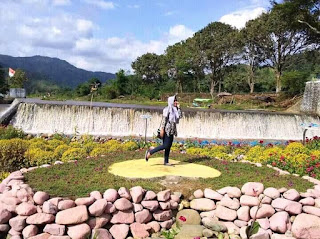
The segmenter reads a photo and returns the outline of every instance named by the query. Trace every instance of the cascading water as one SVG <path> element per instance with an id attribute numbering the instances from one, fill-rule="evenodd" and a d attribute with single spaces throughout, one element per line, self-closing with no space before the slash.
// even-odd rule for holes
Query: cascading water
<path id="1" fill-rule="evenodd" d="M 139 106 L 129 105 L 119 105 L 103 103 L 95 103 L 91 106 L 89 102 L 63 102 L 43 101 L 31 99 L 26 99 L 21 101 L 16 114 L 11 121 L 14 127 L 20 128 L 27 133 L 36 134 L 46 133 L 49 134 L 58 133 L 71 134 L 85 134 L 105 136 L 144 136 L 145 130 L 145 119 L 141 118 L 141 115 L 151 115 L 152 118 L 147 120 L 148 124 L 147 136 L 152 137 L 156 132 L 161 120 L 162 114 L 162 107 Z M 313 123 L 320 124 L 319 117 L 295 114 L 292 114 L 243 111 L 225 111 L 205 110 L 183 109 L 183 118 L 178 126 L 178 138 L 233 139 L 295 140 L 301 140 L 303 132 L 302 123 Z M 320 134 L 320 131 L 307 131 L 307 137 L 311 137 Z"/>

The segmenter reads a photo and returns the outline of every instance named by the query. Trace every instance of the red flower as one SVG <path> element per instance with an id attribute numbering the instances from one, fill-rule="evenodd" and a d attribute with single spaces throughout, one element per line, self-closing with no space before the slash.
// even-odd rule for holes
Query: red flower
<path id="1" fill-rule="evenodd" d="M 264 144 L 262 143 L 265 141 L 261 140 L 259 142 L 260 144 Z"/>
<path id="2" fill-rule="evenodd" d="M 280 160 L 284 160 L 286 158 L 282 155 L 280 158 Z"/>
<path id="3" fill-rule="evenodd" d="M 276 162 L 272 162 L 272 166 L 276 166 Z"/>
<path id="4" fill-rule="evenodd" d="M 180 220 L 184 222 L 186 221 L 186 218 L 184 216 L 180 216 L 179 219 Z"/>

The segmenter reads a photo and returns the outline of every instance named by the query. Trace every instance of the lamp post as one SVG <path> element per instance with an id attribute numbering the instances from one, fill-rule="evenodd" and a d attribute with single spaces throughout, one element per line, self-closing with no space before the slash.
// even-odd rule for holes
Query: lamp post
<path id="1" fill-rule="evenodd" d="M 146 146 L 146 142 L 147 130 L 147 123 L 148 119 L 151 119 L 153 117 L 150 115 L 141 115 L 140 118 L 145 119 L 145 144 Z"/>

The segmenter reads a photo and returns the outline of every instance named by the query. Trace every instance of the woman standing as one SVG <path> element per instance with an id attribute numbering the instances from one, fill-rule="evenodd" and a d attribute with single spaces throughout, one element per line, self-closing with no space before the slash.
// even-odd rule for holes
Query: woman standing
<path id="1" fill-rule="evenodd" d="M 168 105 L 163 111 L 163 117 L 160 129 L 163 135 L 163 144 L 153 149 L 146 150 L 145 159 L 147 162 L 149 158 L 152 154 L 164 149 L 165 150 L 164 155 L 164 165 L 168 166 L 172 166 L 169 162 L 169 156 L 174 136 L 177 136 L 177 131 L 176 126 L 179 122 L 179 120 L 182 116 L 182 115 L 179 102 L 177 101 L 176 96 L 173 96 L 168 98 Z"/>

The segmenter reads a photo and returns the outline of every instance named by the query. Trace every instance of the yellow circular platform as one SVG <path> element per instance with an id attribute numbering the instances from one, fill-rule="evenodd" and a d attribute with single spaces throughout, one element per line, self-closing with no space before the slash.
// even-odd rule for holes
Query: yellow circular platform
<path id="1" fill-rule="evenodd" d="M 199 178 L 211 178 L 220 176 L 222 174 L 217 170 L 207 166 L 191 163 L 182 162 L 175 160 L 170 159 L 170 163 L 175 166 L 164 166 L 163 163 L 164 159 L 160 157 L 154 158 L 151 157 L 147 163 L 144 159 L 130 160 L 118 163 L 112 164 L 109 168 L 109 172 L 115 175 L 124 177 L 129 178 L 150 178 L 161 177 L 169 175 L 186 177 Z"/>

